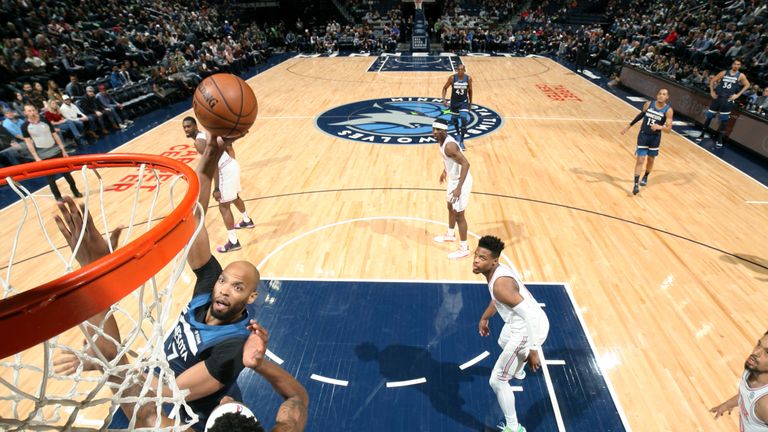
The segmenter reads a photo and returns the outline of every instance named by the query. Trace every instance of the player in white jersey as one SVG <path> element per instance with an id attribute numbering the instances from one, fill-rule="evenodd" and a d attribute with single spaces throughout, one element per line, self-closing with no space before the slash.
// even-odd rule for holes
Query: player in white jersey
<path id="1" fill-rule="evenodd" d="M 768 432 L 768 331 L 758 341 L 744 365 L 744 370 L 740 380 L 737 394 L 717 407 L 712 408 L 710 412 L 714 413 L 716 419 L 726 413 L 730 414 L 731 410 L 738 407 L 740 424 L 740 432 Z"/>
<path id="2" fill-rule="evenodd" d="M 436 119 L 432 125 L 432 135 L 437 140 L 444 165 L 444 169 L 440 177 L 440 183 L 447 182 L 446 196 L 449 224 L 447 234 L 434 237 L 434 241 L 439 243 L 450 242 L 455 242 L 454 228 L 458 223 L 460 244 L 458 249 L 447 256 L 452 259 L 462 258 L 469 255 L 469 249 L 467 243 L 467 233 L 468 229 L 465 214 L 471 192 L 473 180 L 469 170 L 470 166 L 469 162 L 464 156 L 456 140 L 447 133 L 448 127 L 447 122 L 441 119 Z"/>
<path id="3" fill-rule="evenodd" d="M 213 197 L 219 204 L 219 209 L 227 231 L 228 242 L 216 248 L 217 252 L 224 253 L 241 249 L 240 243 L 236 233 L 237 229 L 254 228 L 254 224 L 248 215 L 243 200 L 238 196 L 241 190 L 240 179 L 240 167 L 234 156 L 234 150 L 230 145 L 221 156 L 218 162 L 217 174 L 214 178 L 214 188 Z M 187 137 L 195 139 L 195 147 L 201 155 L 206 146 L 206 132 L 198 130 L 196 120 L 192 117 L 186 117 L 183 121 L 183 128 Z M 234 218 L 230 206 L 232 202 L 242 215 L 242 221 L 235 225 Z"/>
<path id="4" fill-rule="evenodd" d="M 478 324 L 478 331 L 481 336 L 487 336 L 491 333 L 488 324 L 490 318 L 498 312 L 505 323 L 497 342 L 502 348 L 502 352 L 495 364 L 488 382 L 495 393 L 499 404 L 505 417 L 503 432 L 525 432 L 525 428 L 518 423 L 513 390 L 508 382 L 513 376 L 521 380 L 525 377 L 524 368 L 526 361 L 534 374 L 542 364 L 538 353 L 547 337 L 549 329 L 549 320 L 541 307 L 522 282 L 518 272 L 514 269 L 499 263 L 499 258 L 504 248 L 504 244 L 498 237 L 484 236 L 479 241 L 473 260 L 473 273 L 484 275 L 487 281 L 491 299 Z"/>

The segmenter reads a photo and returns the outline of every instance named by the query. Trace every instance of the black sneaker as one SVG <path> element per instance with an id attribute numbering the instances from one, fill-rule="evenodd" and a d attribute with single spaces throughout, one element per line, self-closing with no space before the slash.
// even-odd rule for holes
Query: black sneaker
<path id="1" fill-rule="evenodd" d="M 640 191 L 639 186 L 638 184 L 635 184 L 633 189 L 632 191 L 633 195 L 637 195 L 639 192 Z"/>
<path id="2" fill-rule="evenodd" d="M 234 244 L 230 243 L 232 242 L 227 241 L 227 243 L 221 246 L 217 247 L 217 252 L 221 253 L 225 253 L 233 251 L 240 250 L 241 246 L 238 239 L 238 241 Z"/>
<path id="3" fill-rule="evenodd" d="M 644 177 L 639 181 L 639 185 L 642 186 L 646 186 L 647 184 L 647 179 L 648 178 Z"/>
<path id="4" fill-rule="evenodd" d="M 83 197 L 82 193 L 81 193 L 78 191 L 74 191 L 73 194 L 74 197 L 77 198 L 81 198 Z"/>
<path id="5" fill-rule="evenodd" d="M 251 229 L 255 227 L 253 220 L 252 219 L 247 222 L 243 221 L 242 221 L 235 225 L 234 229 Z"/>

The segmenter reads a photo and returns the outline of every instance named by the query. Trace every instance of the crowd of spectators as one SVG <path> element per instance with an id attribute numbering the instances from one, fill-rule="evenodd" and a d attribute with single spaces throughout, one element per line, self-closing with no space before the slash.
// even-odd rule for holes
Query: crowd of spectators
<path id="1" fill-rule="evenodd" d="M 504 52 L 520 54 L 545 54 L 573 62 L 579 71 L 588 67 L 598 68 L 613 76 L 610 84 L 619 84 L 618 74 L 623 64 L 631 64 L 695 88 L 709 92 L 709 78 L 730 67 L 734 59 L 742 59 L 742 70 L 753 85 L 737 102 L 745 109 L 765 116 L 768 110 L 768 4 L 758 0 L 716 0 L 703 3 L 696 0 L 653 0 L 642 2 L 623 0 L 609 0 L 603 14 L 591 25 L 568 24 L 568 15 L 580 8 L 596 9 L 597 2 L 580 4 L 573 0 L 549 0 L 533 3 L 531 9 L 516 11 L 514 1 L 497 1 L 481 2 L 482 13 L 467 14 L 467 9 L 450 2 L 439 22 L 434 23 L 445 51 Z M 513 11 L 517 19 L 504 21 L 502 11 Z"/>
<path id="2" fill-rule="evenodd" d="M 8 0 L 0 3 L 0 13 L 12 19 L 0 28 L 2 43 L 0 58 L 0 102 L 4 117 L 14 124 L 25 118 L 24 105 L 32 105 L 70 144 L 87 145 L 88 139 L 124 129 L 132 124 L 130 118 L 155 108 L 184 98 L 190 94 L 202 78 L 217 72 L 238 73 L 264 60 L 274 48 L 284 45 L 283 25 L 263 26 L 252 23 L 241 25 L 234 11 L 207 6 L 199 0 L 183 2 L 172 0 L 81 0 L 76 8 L 61 0 Z M 24 137 L 5 127 L 0 129 L 0 164 L 14 163 L 9 157 L 30 158 Z"/>
<path id="3" fill-rule="evenodd" d="M 0 99 L 6 124 L 13 125 L 23 120 L 25 104 L 34 106 L 48 122 L 77 145 L 86 145 L 89 138 L 130 127 L 130 119 L 147 110 L 188 96 L 203 77 L 222 71 L 237 73 L 267 58 L 275 48 L 318 53 L 342 52 L 395 52 L 399 43 L 408 42 L 412 24 L 412 6 L 368 0 L 347 0 L 341 3 L 352 16 L 351 23 L 335 18 L 323 23 L 298 19 L 294 25 L 241 23 L 235 9 L 210 7 L 201 0 L 130 0 L 81 0 L 76 9 L 61 0 L 6 0 L 0 3 L 0 12 L 11 19 L 0 27 Z M 504 52 L 520 54 L 546 54 L 575 63 L 577 70 L 592 66 L 614 75 L 611 84 L 618 84 L 617 72 L 628 63 L 698 89 L 707 90 L 710 78 L 739 58 L 753 86 L 738 101 L 745 109 L 764 115 L 768 114 L 768 5 L 758 0 L 715 0 L 704 3 L 694 0 L 650 0 L 640 3 L 627 0 L 609 0 L 602 16 L 592 25 L 569 25 L 568 14 L 601 3 L 589 0 L 545 0 L 525 9 L 521 0 L 447 0 L 430 26 L 433 42 L 440 42 L 446 52 Z M 0 163 L 7 163 L 8 148 L 16 149 L 24 158 L 24 137 L 0 127 Z"/>

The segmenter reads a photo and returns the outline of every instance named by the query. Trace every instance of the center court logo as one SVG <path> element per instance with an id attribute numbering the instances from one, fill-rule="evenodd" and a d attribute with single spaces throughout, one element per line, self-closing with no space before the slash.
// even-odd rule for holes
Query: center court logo
<path id="1" fill-rule="evenodd" d="M 444 113 L 445 107 L 440 98 L 411 97 L 396 97 L 355 102 L 330 109 L 317 117 L 316 124 L 321 130 L 333 136 L 354 141 L 378 144 L 392 144 L 411 145 L 436 143 L 431 134 L 432 130 L 431 125 L 435 118 L 451 119 L 451 113 Z M 476 138 L 492 132 L 502 125 L 502 119 L 494 110 L 478 105 L 473 105 L 469 113 L 469 122 L 465 139 Z M 455 128 L 451 127 L 448 132 L 453 134 Z"/>

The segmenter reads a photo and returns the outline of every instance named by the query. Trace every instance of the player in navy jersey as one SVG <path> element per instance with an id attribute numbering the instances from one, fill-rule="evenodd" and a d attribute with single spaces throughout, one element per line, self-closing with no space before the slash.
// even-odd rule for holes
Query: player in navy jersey
<path id="1" fill-rule="evenodd" d="M 260 276 L 255 266 L 248 261 L 235 261 L 223 268 L 211 253 L 207 230 L 204 223 L 188 252 L 187 261 L 197 278 L 192 298 L 167 336 L 164 345 L 165 354 L 180 389 L 189 391 L 184 399 L 199 417 L 199 422 L 192 426 L 193 430 L 202 431 L 209 414 L 229 392 L 241 370 L 248 366 L 264 377 L 285 399 L 277 415 L 277 423 L 285 427 L 279 430 L 300 431 L 306 422 L 307 394 L 303 387 L 292 377 L 276 365 L 251 355 L 255 350 L 261 357 L 265 353 L 268 336 L 265 330 L 254 321 L 246 308 L 256 300 Z M 109 253 L 107 245 L 95 225 L 92 217 L 76 206 L 71 198 L 67 197 L 60 206 L 61 216 L 56 217 L 56 224 L 73 250 L 77 243 L 83 224 L 85 234 L 77 258 L 82 267 Z M 221 138 L 209 136 L 197 168 L 200 187 L 198 201 L 202 209 L 207 209 L 211 194 L 211 183 L 216 171 L 217 163 L 229 142 L 223 142 Z M 118 342 L 122 339 L 114 316 L 107 317 L 105 311 L 88 320 Z M 56 373 L 73 374 L 80 365 L 80 359 L 73 353 L 63 353 L 55 362 Z M 122 408 L 130 419 L 133 410 L 138 409 L 143 424 L 152 425 L 154 420 L 143 418 L 147 416 L 157 416 L 156 409 L 150 404 L 139 407 L 123 403 Z M 105 358 L 112 362 L 117 354 L 117 346 L 105 338 L 96 338 L 96 345 Z M 99 369 L 99 364 L 82 364 L 84 370 Z M 259 343 L 259 349 L 244 350 L 247 343 Z M 118 228 L 109 240 L 116 245 L 120 232 Z M 121 364 L 128 364 L 127 356 L 118 359 Z M 182 411 L 182 419 L 188 421 L 186 413 Z M 170 421 L 165 415 L 161 418 L 164 423 Z"/>
<path id="2" fill-rule="evenodd" d="M 661 139 L 661 132 L 670 132 L 673 120 L 673 110 L 669 104 L 669 94 L 667 89 L 662 88 L 658 92 L 654 101 L 649 101 L 645 103 L 642 110 L 627 127 L 622 130 L 621 135 L 625 134 L 635 123 L 642 120 L 641 127 L 637 138 L 636 161 L 634 175 L 634 186 L 632 191 L 634 195 L 638 194 L 641 186 L 646 186 L 656 158 L 658 156 Z M 645 164 L 645 172 L 641 180 L 640 176 Z"/>
<path id="3" fill-rule="evenodd" d="M 722 71 L 710 80 L 710 94 L 713 99 L 706 113 L 706 119 L 697 141 L 701 141 L 705 136 L 705 134 L 716 114 L 719 114 L 719 121 L 717 137 L 715 145 L 719 149 L 723 144 L 723 135 L 736 99 L 741 96 L 744 91 L 749 88 L 750 84 L 746 76 L 739 71 L 742 64 L 741 60 L 735 59 L 732 64 L 730 70 Z M 738 85 L 742 87 L 737 90 Z"/>
<path id="4" fill-rule="evenodd" d="M 442 97 L 444 105 L 449 108 L 452 116 L 452 122 L 456 129 L 456 135 L 461 148 L 464 149 L 464 138 L 467 132 L 466 128 L 469 122 L 469 113 L 472 101 L 472 80 L 470 76 L 465 73 L 465 66 L 461 63 L 457 68 L 457 73 L 449 77 L 442 90 Z M 448 88 L 452 88 L 450 99 L 450 103 L 446 97 L 446 93 Z"/>

